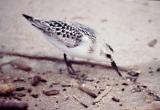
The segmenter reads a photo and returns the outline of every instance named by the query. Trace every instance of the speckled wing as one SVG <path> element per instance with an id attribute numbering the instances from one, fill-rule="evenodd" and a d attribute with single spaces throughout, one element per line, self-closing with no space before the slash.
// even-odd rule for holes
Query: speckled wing
<path id="1" fill-rule="evenodd" d="M 45 21 L 46 26 L 47 24 L 47 29 L 43 30 L 43 32 L 54 39 L 56 38 L 57 40 L 66 46 L 70 48 L 76 47 L 76 46 L 80 45 L 80 44 L 82 40 L 83 35 L 80 31 L 79 33 L 79 30 L 74 27 L 71 26 L 64 22 L 60 21 Z"/>
<path id="2" fill-rule="evenodd" d="M 87 35 L 94 43 L 96 40 L 96 31 L 93 29 L 89 27 L 76 22 L 71 22 L 70 25 L 74 27 L 84 34 L 85 35 Z"/>
<path id="3" fill-rule="evenodd" d="M 82 40 L 83 35 L 79 30 L 74 27 L 70 25 L 65 22 L 61 21 L 48 21 L 36 19 L 32 17 L 27 15 L 23 15 L 26 19 L 30 21 L 32 25 L 39 29 L 45 34 L 49 37 L 50 37 L 50 41 L 52 38 L 53 40 L 56 39 L 59 43 L 63 44 L 69 48 L 73 48 L 79 45 L 80 45 L 80 44 Z"/>
<path id="4" fill-rule="evenodd" d="M 73 48 L 77 46 L 81 43 L 84 36 L 86 35 L 94 42 L 96 38 L 95 35 L 95 31 L 92 29 L 88 27 L 78 23 L 68 23 L 61 21 L 52 21 L 54 20 L 50 21 L 40 20 L 28 15 L 24 14 L 22 15 L 34 26 L 39 29 L 44 33 L 50 37 L 50 40 L 53 39 L 55 40 L 56 39 L 61 43 L 70 48 Z"/>

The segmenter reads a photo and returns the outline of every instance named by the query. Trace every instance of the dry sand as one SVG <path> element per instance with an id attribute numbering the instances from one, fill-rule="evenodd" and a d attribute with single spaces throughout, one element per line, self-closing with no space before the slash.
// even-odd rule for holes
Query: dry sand
<path id="1" fill-rule="evenodd" d="M 22 62 L 32 67 L 32 71 L 26 72 L 18 69 L 14 69 L 11 65 L 7 65 L 2 68 L 3 73 L 0 73 L 1 77 L 0 82 L 7 77 L 17 77 L 24 78 L 25 82 L 21 83 L 15 81 L 16 86 L 23 86 L 26 88 L 32 88 L 32 93 L 26 93 L 27 95 L 21 99 L 29 103 L 29 110 L 81 110 L 85 109 L 92 110 L 146 110 L 146 107 L 152 107 L 148 110 L 155 110 L 152 108 L 160 106 L 159 101 L 155 102 L 154 96 L 149 96 L 148 93 L 150 91 L 157 95 L 160 95 L 160 71 L 156 71 L 160 66 L 160 42 L 160 1 L 144 0 L 70 0 L 0 0 L 0 51 L 10 52 L 14 52 L 32 55 L 51 56 L 61 58 L 63 57 L 63 53 L 49 43 L 43 36 L 43 34 L 31 26 L 21 15 L 25 13 L 39 18 L 51 20 L 60 20 L 75 21 L 89 26 L 100 32 L 99 36 L 106 40 L 114 49 L 115 51 L 114 57 L 118 65 L 128 67 L 135 68 L 141 71 L 135 83 L 128 80 L 120 78 L 114 71 L 102 68 L 82 65 L 74 65 L 75 69 L 82 71 L 78 74 L 86 74 L 88 78 L 94 80 L 91 82 L 86 82 L 86 86 L 97 92 L 106 88 L 106 85 L 113 86 L 111 92 L 102 99 L 101 101 L 94 105 L 91 103 L 95 100 L 75 87 L 66 87 L 65 89 L 60 85 L 65 84 L 77 85 L 77 81 L 68 75 L 65 64 L 61 62 L 54 62 L 43 60 L 38 60 L 9 56 L 0 57 L 0 64 L 16 59 L 18 62 Z M 43 83 L 35 87 L 30 86 L 30 78 L 37 74 L 47 79 L 47 83 Z M 56 89 L 60 90 L 60 94 L 55 96 L 45 96 L 41 91 L 50 89 Z M 79 98 L 83 102 L 88 105 L 88 109 L 84 107 L 72 97 L 73 95 Z M 116 102 L 112 100 L 112 97 L 120 98 L 120 102 Z M 141 91 L 138 92 L 132 91 L 136 89 L 139 84 Z M 39 94 L 38 98 L 31 97 L 31 94 Z M 57 85 L 53 84 L 53 87 L 48 87 L 53 83 L 58 83 Z M 128 76 L 126 72 L 122 72 L 124 76 Z M 148 86 L 146 88 L 140 87 L 142 85 Z M 61 68 L 63 73 L 58 72 Z M 6 81 L 8 82 L 12 81 L 11 79 Z M 123 85 L 124 82 L 129 85 Z"/>

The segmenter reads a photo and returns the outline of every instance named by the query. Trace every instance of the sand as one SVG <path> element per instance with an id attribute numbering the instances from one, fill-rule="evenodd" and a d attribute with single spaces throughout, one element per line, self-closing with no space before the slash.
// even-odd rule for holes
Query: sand
<path id="1" fill-rule="evenodd" d="M 24 78 L 26 82 L 23 83 L 15 82 L 16 86 L 22 86 L 33 89 L 33 93 L 39 94 L 38 98 L 31 97 L 31 93 L 26 93 L 27 95 L 21 99 L 29 103 L 29 110 L 68 110 L 72 109 L 79 110 L 87 109 L 92 110 L 137 110 L 145 108 L 143 107 L 149 106 L 154 110 L 151 105 L 154 105 L 155 101 L 152 97 L 148 96 L 148 91 L 151 91 L 160 96 L 159 79 L 160 81 L 160 72 L 156 69 L 160 68 L 160 50 L 159 52 L 160 44 L 160 3 L 159 1 L 145 0 L 138 1 L 138 0 L 73 0 L 11 0 L 0 0 L 0 52 L 14 52 L 23 54 L 63 58 L 63 53 L 48 42 L 42 33 L 31 26 L 22 16 L 23 13 L 42 19 L 53 20 L 62 20 L 78 22 L 89 26 L 96 30 L 99 34 L 98 35 L 112 46 L 115 51 L 114 57 L 118 65 L 128 68 L 133 68 L 141 72 L 140 73 L 135 83 L 129 80 L 120 78 L 113 70 L 104 68 L 81 65 L 74 65 L 76 70 L 80 70 L 80 74 L 86 74 L 88 78 L 94 80 L 91 82 L 86 81 L 85 84 L 94 91 L 99 91 L 106 88 L 106 85 L 113 86 L 111 91 L 107 96 L 103 97 L 101 101 L 94 105 L 92 103 L 94 99 L 81 91 L 75 87 L 67 87 L 65 92 L 62 86 L 60 85 L 65 84 L 77 85 L 77 81 L 69 76 L 65 64 L 62 62 L 58 62 L 43 60 L 38 60 L 12 56 L 4 56 L 0 58 L 0 64 L 10 61 L 15 60 L 19 62 L 22 62 L 30 66 L 32 70 L 28 72 L 14 68 L 10 65 L 4 66 L 1 74 L 4 78 L 9 77 L 17 77 Z M 35 87 L 31 87 L 29 78 L 37 74 L 47 79 L 47 83 L 43 83 Z M 55 96 L 48 97 L 43 94 L 42 90 L 55 89 L 60 90 L 60 94 Z M 144 85 L 148 87 L 139 92 L 133 92 L 133 89 L 139 85 Z M 73 98 L 73 95 L 79 98 L 83 102 L 88 105 L 88 108 L 83 107 L 80 103 Z M 112 100 L 112 97 L 120 98 L 120 102 L 116 102 Z M 124 77 L 128 77 L 127 72 L 122 72 Z M 59 83 L 50 88 L 48 87 L 53 83 Z M 122 85 L 124 82 L 128 84 L 127 86 Z M 58 72 L 61 68 L 62 73 Z M 159 105 L 160 107 L 159 101 L 156 101 Z"/>

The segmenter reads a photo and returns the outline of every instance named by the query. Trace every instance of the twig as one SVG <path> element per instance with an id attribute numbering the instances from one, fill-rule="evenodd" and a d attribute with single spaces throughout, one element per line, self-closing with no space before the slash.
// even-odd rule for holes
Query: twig
<path id="1" fill-rule="evenodd" d="M 45 91 L 44 89 L 43 94 L 45 94 L 47 96 L 52 96 L 60 94 L 60 91 L 58 90 L 51 90 Z"/>
<path id="2" fill-rule="evenodd" d="M 10 100 L 0 99 L 0 110 L 27 110 L 28 106 L 28 104 L 27 103 L 14 100 Z"/>
<path id="3" fill-rule="evenodd" d="M 32 68 L 30 67 L 22 61 L 17 60 L 14 60 L 0 64 L 0 68 L 1 70 L 3 66 L 10 65 L 16 69 L 18 69 L 28 72 L 26 71 L 31 71 Z M 1 71 L 2 73 L 4 72 L 2 71 Z"/>
<path id="4" fill-rule="evenodd" d="M 16 89 L 15 85 L 11 84 L 0 84 L 0 95 L 3 94 L 1 95 L 6 95 L 11 93 L 15 91 Z"/>
<path id="5" fill-rule="evenodd" d="M 22 57 L 30 59 L 43 60 L 53 61 L 60 62 L 64 62 L 64 60 L 59 58 L 47 56 L 40 56 L 25 54 L 13 52 L 8 52 L 0 51 L 0 54 L 11 56 L 15 56 Z M 111 65 L 97 63 L 95 62 L 91 62 L 79 60 L 69 60 L 72 64 L 83 65 L 81 64 L 90 65 L 98 66 L 104 68 L 113 69 Z M 122 71 L 126 72 L 130 70 L 132 70 L 126 67 L 124 67 L 118 66 L 119 70 Z"/>
<path id="6" fill-rule="evenodd" d="M 72 96 L 76 101 L 80 103 L 83 107 L 88 108 L 88 105 L 85 104 L 81 101 L 75 96 Z"/>
<path id="7" fill-rule="evenodd" d="M 98 96 L 97 97 L 96 99 L 95 97 L 95 101 L 94 99 L 93 104 L 96 104 L 97 103 L 104 97 L 112 90 L 112 86 L 106 86 L 105 90 Z"/>
<path id="8" fill-rule="evenodd" d="M 13 60 L 12 62 L 11 60 L 11 66 L 15 68 L 15 69 L 19 69 L 27 72 L 30 71 L 31 71 L 32 68 L 26 64 L 22 61 L 17 60 Z"/>
<path id="9" fill-rule="evenodd" d="M 98 97 L 97 96 L 97 94 L 95 93 L 90 89 L 86 87 L 85 88 L 85 84 L 80 84 L 78 88 L 80 88 L 78 89 L 84 92 L 90 96 L 94 98 Z"/>

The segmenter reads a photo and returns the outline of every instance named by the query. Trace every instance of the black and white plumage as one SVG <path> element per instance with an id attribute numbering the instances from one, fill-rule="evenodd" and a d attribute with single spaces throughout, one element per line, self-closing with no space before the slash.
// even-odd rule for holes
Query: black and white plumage
<path id="1" fill-rule="evenodd" d="M 22 15 L 35 27 L 42 31 L 46 36 L 45 36 L 48 40 L 50 42 L 56 47 L 58 48 L 65 53 L 68 54 L 73 57 L 82 58 L 89 60 L 92 60 L 100 62 L 111 62 L 112 65 L 116 70 L 120 76 L 122 76 L 121 75 L 116 65 L 111 56 L 111 53 L 114 51 L 113 50 L 110 45 L 109 45 L 106 43 L 97 43 L 97 35 L 95 31 L 87 26 L 85 26 L 79 23 L 73 22 L 55 21 L 53 20 L 49 21 L 37 19 L 32 17 L 25 14 Z M 108 54 L 108 50 L 110 52 Z"/>

